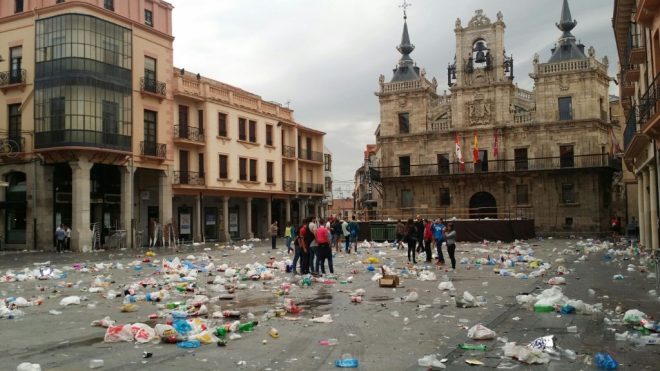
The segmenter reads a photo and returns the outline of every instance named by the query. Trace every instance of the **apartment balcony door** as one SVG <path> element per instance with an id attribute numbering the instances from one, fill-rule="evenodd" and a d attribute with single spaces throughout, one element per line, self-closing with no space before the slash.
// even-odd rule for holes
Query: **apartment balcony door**
<path id="1" fill-rule="evenodd" d="M 179 171 L 180 169 L 179 176 L 180 184 L 189 184 L 189 151 L 179 150 Z"/>

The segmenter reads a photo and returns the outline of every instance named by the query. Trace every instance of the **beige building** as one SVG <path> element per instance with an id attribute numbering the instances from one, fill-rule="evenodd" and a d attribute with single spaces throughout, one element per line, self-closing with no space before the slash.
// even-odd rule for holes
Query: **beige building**
<path id="1" fill-rule="evenodd" d="M 599 233 L 608 230 L 610 215 L 622 215 L 619 204 L 614 202 L 613 189 L 619 177 L 620 165 L 610 149 L 619 129 L 610 117 L 608 57 L 597 58 L 595 48 L 579 44 L 571 32 L 576 25 L 565 0 L 558 25 L 561 35 L 549 57 L 533 56 L 534 89 L 530 91 L 518 88 L 514 81 L 514 59 L 505 53 L 505 22 L 501 12 L 492 20 L 480 10 L 465 24 L 458 18 L 455 23 L 456 57 L 448 69 L 449 92 L 438 94 L 436 78 L 428 79 L 425 72 L 414 63 L 410 55 L 414 51 L 405 21 L 401 44 L 397 48 L 402 56 L 389 83 L 381 74 L 378 93 L 381 120 L 376 136 L 380 152 L 380 174 L 384 195 L 381 211 L 383 218 L 406 218 L 419 214 L 431 217 L 484 218 L 533 218 L 538 232 L 545 234 Z"/>
<path id="2" fill-rule="evenodd" d="M 318 213 L 324 193 L 323 152 L 323 133 L 293 122 L 292 111 L 250 93 L 173 67 L 172 5 L 161 0 L 14 0 L 0 2 L 0 66 L 0 114 L 7 120 L 0 120 L 0 177 L 5 188 L 0 191 L 0 232 L 3 249 L 53 249 L 55 228 L 61 224 L 71 226 L 71 250 L 115 245 L 146 244 L 156 222 L 185 240 L 223 239 L 265 236 L 266 223 L 274 219 L 284 221 Z"/>
<path id="3" fill-rule="evenodd" d="M 658 1 L 640 0 L 616 0 L 614 4 L 613 25 L 617 48 L 620 60 L 620 67 L 618 77 L 621 100 L 626 120 L 624 140 L 625 153 L 624 158 L 626 166 L 635 176 L 627 181 L 628 188 L 636 188 L 638 205 L 637 224 L 642 245 L 654 249 L 658 249 L 660 236 L 659 227 L 658 204 L 660 188 L 658 184 L 660 175 L 658 158 L 660 123 L 660 10 Z"/>

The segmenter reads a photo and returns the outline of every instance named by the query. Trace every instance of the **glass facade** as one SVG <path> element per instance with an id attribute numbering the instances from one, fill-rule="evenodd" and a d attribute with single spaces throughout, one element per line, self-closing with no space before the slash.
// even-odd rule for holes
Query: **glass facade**
<path id="1" fill-rule="evenodd" d="M 70 146 L 82 146 L 104 148 L 126 151 L 131 151 L 132 117 L 132 80 L 131 67 L 132 59 L 131 30 L 122 27 L 95 17 L 79 14 L 66 14 L 36 21 L 35 113 L 36 148 Z"/>

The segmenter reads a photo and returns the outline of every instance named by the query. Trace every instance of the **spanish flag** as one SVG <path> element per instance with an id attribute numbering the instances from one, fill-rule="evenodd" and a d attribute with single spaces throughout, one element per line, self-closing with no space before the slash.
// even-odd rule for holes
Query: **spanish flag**
<path id="1" fill-rule="evenodd" d="M 473 163 L 475 163 L 476 164 L 479 160 L 479 156 L 478 141 L 477 134 L 478 133 L 474 132 L 474 140 L 473 159 Z"/>

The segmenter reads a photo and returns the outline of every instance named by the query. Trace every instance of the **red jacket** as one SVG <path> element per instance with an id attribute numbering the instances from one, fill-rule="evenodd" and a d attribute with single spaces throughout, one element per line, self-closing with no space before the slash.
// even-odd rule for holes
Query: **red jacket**
<path id="1" fill-rule="evenodd" d="M 324 225 L 317 227 L 316 234 L 316 240 L 319 245 L 321 244 L 325 244 L 329 243 L 329 237 L 328 239 L 329 234 L 328 230 Z"/>
<path id="2" fill-rule="evenodd" d="M 432 224 L 429 222 L 428 221 L 425 225 L 424 232 L 424 239 L 426 240 L 430 240 L 433 238 L 432 227 L 431 229 Z"/>

